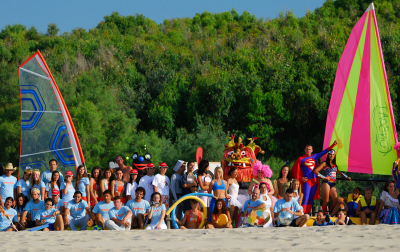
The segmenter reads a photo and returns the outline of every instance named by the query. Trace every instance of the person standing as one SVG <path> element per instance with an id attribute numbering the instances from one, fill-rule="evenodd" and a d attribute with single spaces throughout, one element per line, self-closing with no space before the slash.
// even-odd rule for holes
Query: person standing
<path id="1" fill-rule="evenodd" d="M 182 197 L 183 193 L 183 185 L 182 176 L 184 173 L 186 169 L 186 165 L 184 161 L 179 159 L 174 167 L 174 169 L 175 173 L 171 176 L 171 187 L 170 187 L 173 199 L 172 200 L 172 204 L 174 204 L 178 199 Z M 183 213 L 183 203 L 179 203 L 176 207 L 176 215 L 178 219 L 182 219 Z"/>
<path id="2" fill-rule="evenodd" d="M 51 178 L 51 182 L 47 184 L 45 196 L 45 198 L 50 198 L 52 195 L 52 191 L 55 190 L 60 190 L 61 184 L 60 175 L 59 171 L 54 171 Z"/>
<path id="3" fill-rule="evenodd" d="M 40 176 L 40 172 L 38 169 L 34 169 L 32 175 L 31 181 L 31 185 L 32 189 L 35 188 L 39 189 L 40 193 L 40 200 L 44 201 L 45 197 L 45 188 L 46 190 L 45 184 L 41 181 Z"/>
<path id="4" fill-rule="evenodd" d="M 302 206 L 305 213 L 311 213 L 314 199 L 320 199 L 320 188 L 319 177 L 314 173 L 314 169 L 318 166 L 318 160 L 323 156 L 330 150 L 337 145 L 338 142 L 336 140 L 331 146 L 319 153 L 313 155 L 313 149 L 312 145 L 306 145 L 304 150 L 305 154 L 297 159 L 292 168 L 292 177 L 300 181 L 303 192 L 303 199 Z"/>
<path id="5" fill-rule="evenodd" d="M 16 184 L 17 194 L 23 193 L 22 194 L 29 198 L 30 194 L 31 187 L 29 179 L 30 178 L 32 173 L 32 169 L 30 167 L 26 167 L 26 168 L 23 174 L 23 178 L 19 180 Z"/>
<path id="6" fill-rule="evenodd" d="M 100 172 L 101 174 L 101 169 L 97 166 L 96 166 L 92 169 L 91 173 L 90 182 L 89 192 L 90 190 L 90 196 L 91 200 L 90 205 L 92 208 L 100 201 L 100 196 L 101 194 L 100 189 L 101 177 Z"/>
<path id="7" fill-rule="evenodd" d="M 72 183 L 73 177 L 73 172 L 71 171 L 67 171 L 66 174 L 65 180 L 62 184 L 61 182 L 61 188 L 62 200 L 64 204 L 65 205 L 61 207 L 61 212 L 65 213 L 65 209 L 69 201 L 71 201 L 75 192 L 75 189 Z"/>
<path id="8" fill-rule="evenodd" d="M 153 192 L 153 182 L 154 176 L 153 176 L 155 169 L 155 167 L 153 163 L 149 163 L 147 166 L 147 175 L 143 176 L 140 180 L 139 183 L 139 187 L 143 187 L 145 190 L 145 200 L 149 202 L 150 202 L 150 198 Z"/>
<path id="9" fill-rule="evenodd" d="M 223 171 L 221 167 L 217 167 L 215 170 L 215 179 L 210 183 L 208 192 L 211 194 L 212 192 L 215 196 L 211 199 L 209 207 L 210 213 L 208 217 L 208 220 L 211 224 L 212 218 L 212 214 L 211 214 L 214 210 L 215 204 L 217 200 L 222 199 L 225 201 L 225 205 L 228 205 L 227 199 L 231 199 L 227 192 L 228 188 L 228 183 L 223 178 Z"/>
<path id="10" fill-rule="evenodd" d="M 47 185 L 51 182 L 52 174 L 53 172 L 57 170 L 58 165 L 58 161 L 55 159 L 51 159 L 49 162 L 49 170 L 44 171 L 41 175 L 40 180 L 45 184 L 45 188 L 47 188 Z M 61 172 L 59 172 L 60 177 L 60 181 L 64 181 L 64 180 L 63 176 Z"/>
<path id="11" fill-rule="evenodd" d="M 127 202 L 126 197 L 126 187 L 127 181 L 126 183 L 123 179 L 123 174 L 122 170 L 118 168 L 115 174 L 116 174 L 116 179 L 111 182 L 111 192 L 113 196 L 114 197 L 119 196 L 123 204 L 124 204 Z"/>
<path id="12" fill-rule="evenodd" d="M 77 169 L 77 172 L 75 184 L 75 189 L 76 191 L 80 191 L 82 194 L 82 199 L 86 201 L 89 205 L 91 201 L 90 194 L 90 183 L 89 179 L 87 175 L 86 169 L 83 165 L 79 165 Z"/>
<path id="13" fill-rule="evenodd" d="M 133 167 L 124 165 L 122 156 L 117 156 L 116 158 L 116 162 L 119 168 L 115 169 L 114 173 L 116 173 L 117 169 L 120 169 L 123 173 L 123 180 L 127 183 L 129 182 L 130 172 L 133 169 L 131 168 Z"/>
<path id="14" fill-rule="evenodd" d="M 195 167 L 194 162 L 191 161 L 187 163 L 187 171 L 183 176 L 182 180 L 183 184 L 183 195 L 186 195 L 195 192 L 197 189 L 198 183 L 197 185 L 196 177 L 193 172 Z M 190 200 L 186 200 L 182 203 L 184 203 L 184 211 L 190 210 L 191 209 Z"/>
<path id="15" fill-rule="evenodd" d="M 126 192 L 127 200 L 129 201 L 134 198 L 133 195 L 135 195 L 135 192 L 138 187 L 137 179 L 138 175 L 138 170 L 136 169 L 132 169 L 130 172 L 130 179 L 128 183 L 127 184 Z"/>
<path id="16" fill-rule="evenodd" d="M 0 177 L 0 205 L 3 206 L 6 199 L 6 198 L 11 197 L 13 198 L 13 203 L 14 205 L 15 192 L 14 190 L 17 182 L 17 178 L 11 175 L 16 169 L 17 168 L 13 167 L 12 163 L 8 163 L 4 168 L 5 174 Z"/>
<path id="17" fill-rule="evenodd" d="M 168 210 L 169 206 L 169 194 L 170 182 L 169 178 L 165 175 L 168 168 L 167 163 L 163 162 L 159 164 L 159 174 L 155 175 L 152 183 L 154 192 L 159 192 L 161 195 L 161 203 L 165 205 L 166 210 Z"/>

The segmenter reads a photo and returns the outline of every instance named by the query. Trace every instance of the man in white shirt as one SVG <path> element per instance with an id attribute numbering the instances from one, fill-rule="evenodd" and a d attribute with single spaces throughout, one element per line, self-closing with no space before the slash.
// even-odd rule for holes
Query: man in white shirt
<path id="1" fill-rule="evenodd" d="M 141 187 L 145 189 L 145 200 L 149 202 L 150 202 L 150 199 L 153 192 L 153 182 L 154 176 L 153 176 L 155 169 L 155 167 L 153 163 L 149 163 L 147 166 L 147 175 L 143 176 L 140 180 L 139 183 L 139 187 Z"/>
<path id="2" fill-rule="evenodd" d="M 154 192 L 159 192 L 161 195 L 161 203 L 165 205 L 166 210 L 168 210 L 169 206 L 169 195 L 170 181 L 168 177 L 165 174 L 168 168 L 167 163 L 163 162 L 159 164 L 159 171 L 160 173 L 155 176 L 152 183 Z"/>

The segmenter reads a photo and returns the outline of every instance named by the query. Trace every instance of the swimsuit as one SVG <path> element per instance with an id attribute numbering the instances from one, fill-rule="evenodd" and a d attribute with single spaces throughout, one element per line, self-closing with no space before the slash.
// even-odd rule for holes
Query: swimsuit
<path id="1" fill-rule="evenodd" d="M 114 190 L 117 192 L 118 192 L 122 195 L 124 195 L 126 184 L 126 183 L 124 180 L 123 183 L 124 183 L 123 186 L 118 186 L 117 180 L 115 180 L 115 186 Z M 126 197 L 124 196 L 120 196 L 121 200 L 121 202 L 125 204 L 127 201 Z"/>
<path id="2" fill-rule="evenodd" d="M 325 172 L 325 176 L 331 178 L 329 179 L 335 181 L 333 182 L 323 180 L 322 184 L 323 183 L 327 183 L 330 187 L 331 188 L 336 186 L 336 182 L 335 184 L 337 171 L 338 170 L 336 165 L 331 166 L 333 167 L 327 166 L 326 165 L 323 169 Z"/>
<path id="3" fill-rule="evenodd" d="M 192 219 L 191 211 L 192 213 L 191 209 L 187 217 L 187 220 L 188 222 L 199 223 L 203 220 L 201 218 L 198 214 L 197 217 L 193 217 Z"/>
<path id="4" fill-rule="evenodd" d="M 223 180 L 221 180 L 221 185 L 218 185 L 217 180 L 215 180 L 213 187 L 213 191 L 221 190 L 225 191 L 225 184 Z M 210 207 L 210 212 L 212 213 L 214 209 L 216 201 L 215 197 L 211 198 Z M 212 214 L 210 214 L 208 218 L 209 222 L 211 222 L 212 218 Z M 225 202 L 226 206 L 228 206 L 226 198 L 223 198 L 223 199 Z"/>

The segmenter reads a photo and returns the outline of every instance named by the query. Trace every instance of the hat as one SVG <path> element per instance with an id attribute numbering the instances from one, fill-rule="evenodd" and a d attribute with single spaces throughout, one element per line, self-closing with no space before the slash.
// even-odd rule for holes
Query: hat
<path id="1" fill-rule="evenodd" d="M 28 174 L 31 174 L 33 170 L 30 166 L 26 166 L 25 171 L 24 172 Z"/>
<path id="2" fill-rule="evenodd" d="M 11 170 L 15 171 L 16 169 L 16 167 L 13 167 L 12 163 L 8 163 L 6 166 L 5 168 L 4 166 L 4 170 Z"/>
<path id="3" fill-rule="evenodd" d="M 67 176 L 73 176 L 73 172 L 72 171 L 68 171 L 64 174 Z"/>
<path id="4" fill-rule="evenodd" d="M 153 163 L 149 163 L 147 166 L 147 168 L 154 168 L 155 167 Z"/>
<path id="5" fill-rule="evenodd" d="M 159 168 L 168 168 L 168 166 L 165 162 L 161 162 L 159 165 Z"/>
<path id="6" fill-rule="evenodd" d="M 132 169 L 130 172 L 131 176 L 132 174 L 136 174 L 137 175 L 138 174 L 138 170 L 136 169 Z"/>
<path id="7" fill-rule="evenodd" d="M 174 167 L 174 171 L 178 171 L 185 162 L 186 161 L 180 160 L 179 159 Z"/>
<path id="8" fill-rule="evenodd" d="M 330 154 L 335 154 L 335 150 L 333 149 L 332 149 L 327 152 Z"/>
<path id="9" fill-rule="evenodd" d="M 60 193 L 59 190 L 55 189 L 52 190 L 52 195 L 57 195 L 57 197 Z"/>

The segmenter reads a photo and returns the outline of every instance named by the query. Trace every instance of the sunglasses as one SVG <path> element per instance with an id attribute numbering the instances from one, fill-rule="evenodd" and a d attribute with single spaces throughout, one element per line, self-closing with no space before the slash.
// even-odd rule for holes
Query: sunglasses
<path id="1" fill-rule="evenodd" d="M 120 157 L 115 159 L 118 160 L 116 161 L 124 159 Z"/>

